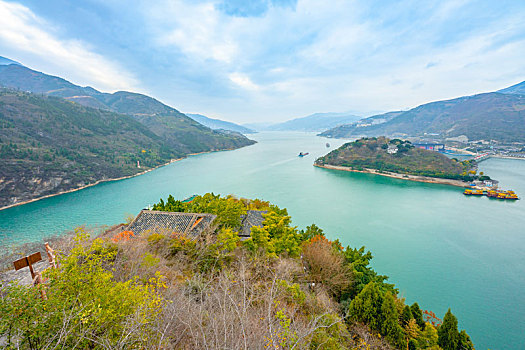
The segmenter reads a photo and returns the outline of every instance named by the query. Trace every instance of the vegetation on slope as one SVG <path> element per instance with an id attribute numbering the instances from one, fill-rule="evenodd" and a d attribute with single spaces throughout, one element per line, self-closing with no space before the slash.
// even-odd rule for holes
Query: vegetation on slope
<path id="1" fill-rule="evenodd" d="M 474 177 L 467 175 L 473 165 L 468 161 L 459 161 L 456 159 L 451 159 L 437 152 L 416 148 L 408 141 L 403 141 L 399 139 L 389 139 L 385 137 L 373 137 L 371 138 L 363 138 L 346 144 L 324 156 L 317 159 L 315 164 L 322 165 L 329 165 L 349 167 L 355 170 L 373 169 L 397 173 L 442 178 L 470 181 Z M 396 153 L 391 154 L 388 152 L 389 148 L 394 148 Z"/>
<path id="2" fill-rule="evenodd" d="M 422 105 L 405 112 L 397 112 L 385 119 L 383 123 L 372 123 L 374 117 L 364 119 L 357 124 L 340 126 L 322 133 L 322 136 L 341 138 L 360 136 L 399 135 L 422 136 L 426 133 L 438 134 L 444 138 L 466 135 L 469 140 L 494 140 L 505 143 L 518 142 L 525 142 L 525 96 L 515 94 L 487 93 L 450 100 L 434 102 Z"/>
<path id="3" fill-rule="evenodd" d="M 195 239 L 179 234 L 167 235 L 163 232 L 151 232 L 143 236 L 135 236 L 127 231 L 108 237 L 89 239 L 80 228 L 76 240 L 63 246 L 58 269 L 45 271 L 46 283 L 35 288 L 14 285 L 3 287 L 0 293 L 0 343 L 10 348 L 37 349 L 50 347 L 104 349 L 124 348 L 151 349 L 322 349 L 442 349 L 447 350 L 474 349 L 466 332 L 458 331 L 456 318 L 448 311 L 442 323 L 432 312 L 422 311 L 417 303 L 409 306 L 398 296 L 395 287 L 370 267 L 371 254 L 363 249 L 343 248 L 339 242 L 327 240 L 321 229 L 313 224 L 302 231 L 292 226 L 287 211 L 267 202 L 206 194 L 189 203 L 181 203 L 170 196 L 167 201 L 156 204 L 156 209 L 172 211 L 203 211 L 217 214 L 219 219 L 216 226 Z M 240 241 L 236 231 L 240 223 L 239 215 L 249 209 L 268 210 L 262 227 L 253 227 L 251 239 Z M 45 291 L 47 300 L 39 299 L 40 291 Z"/>
<path id="4" fill-rule="evenodd" d="M 240 147 L 252 143 L 247 138 L 221 133 L 217 133 L 193 121 L 196 126 L 184 127 L 174 119 L 168 123 L 179 130 L 166 136 L 167 130 L 156 133 L 156 128 L 149 128 L 128 115 L 118 114 L 105 110 L 89 108 L 57 97 L 38 95 L 6 89 L 0 89 L 0 159 L 2 163 L 0 170 L 0 207 L 78 187 L 104 179 L 129 176 L 191 153 Z M 139 160 L 141 168 L 136 167 Z"/>
<path id="5" fill-rule="evenodd" d="M 0 66 L 0 85 L 27 91 L 65 98 L 85 106 L 108 110 L 118 113 L 130 115 L 148 128 L 157 135 L 162 137 L 163 141 L 167 147 L 173 147 L 185 153 L 193 153 L 236 148 L 256 143 L 241 135 L 216 131 L 202 125 L 175 109 L 162 103 L 154 98 L 141 94 L 124 91 L 116 92 L 112 94 L 100 92 L 90 87 L 83 87 L 75 85 L 64 79 L 35 71 L 23 66 L 12 65 Z"/>

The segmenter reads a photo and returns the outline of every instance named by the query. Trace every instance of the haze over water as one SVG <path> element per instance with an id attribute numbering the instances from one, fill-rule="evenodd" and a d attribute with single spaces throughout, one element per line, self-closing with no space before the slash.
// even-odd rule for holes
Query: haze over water
<path id="1" fill-rule="evenodd" d="M 137 214 L 139 210 L 171 194 L 181 199 L 190 195 L 210 192 L 265 199 L 288 209 L 294 223 L 301 228 L 313 223 L 321 227 L 330 239 L 339 239 L 343 244 L 358 247 L 365 245 L 374 255 L 373 266 L 379 273 L 388 275 L 409 303 L 417 301 L 423 309 L 433 310 L 441 318 L 449 306 L 473 339 L 477 349 L 524 349 L 525 304 L 522 293 L 525 289 L 525 200 L 510 202 L 462 196 L 462 189 L 449 186 L 418 183 L 371 175 L 333 171 L 312 167 L 313 160 L 329 151 L 324 145 L 329 142 L 332 149 L 342 144 L 342 140 L 330 140 L 303 133 L 261 133 L 249 136 L 260 143 L 239 150 L 193 156 L 138 177 L 122 181 L 101 184 L 81 191 L 50 198 L 0 212 L 0 242 L 7 244 L 37 240 L 52 234 L 58 234 L 79 225 L 109 225 L 122 222 L 127 214 Z M 525 197 L 525 161 L 491 159 L 482 163 L 480 169 L 501 182 L 502 188 L 515 190 L 521 197 Z M 311 153 L 303 158 L 296 157 L 300 151 Z"/>

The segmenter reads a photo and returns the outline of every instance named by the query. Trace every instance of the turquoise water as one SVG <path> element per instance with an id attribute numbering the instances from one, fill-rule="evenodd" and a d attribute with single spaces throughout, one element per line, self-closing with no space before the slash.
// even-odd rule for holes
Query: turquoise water
<path id="1" fill-rule="evenodd" d="M 334 171 L 312 167 L 315 158 L 326 153 L 326 139 L 303 133 L 262 133 L 251 136 L 260 143 L 239 150 L 193 156 L 136 178 L 102 184 L 80 191 L 46 199 L 0 212 L 0 241 L 7 243 L 31 241 L 81 225 L 102 225 L 122 222 L 127 214 L 137 214 L 139 210 L 171 194 L 182 199 L 196 193 L 214 192 L 268 200 L 288 209 L 296 225 L 300 227 L 315 223 L 324 229 L 329 238 L 339 238 L 344 245 L 359 246 L 364 245 L 374 253 L 373 265 L 380 273 L 389 275 L 409 304 L 417 300 L 422 307 L 443 316 L 449 306 L 473 338 L 478 349 L 525 349 L 525 297 L 525 201 L 509 202 L 463 196 L 459 188 L 406 181 L 365 174 Z M 491 159 L 481 163 L 481 170 L 501 181 L 502 186 L 525 197 L 525 161 Z M 328 140 L 333 148 L 343 143 L 339 140 Z M 303 158 L 296 157 L 300 151 L 311 153 Z"/>

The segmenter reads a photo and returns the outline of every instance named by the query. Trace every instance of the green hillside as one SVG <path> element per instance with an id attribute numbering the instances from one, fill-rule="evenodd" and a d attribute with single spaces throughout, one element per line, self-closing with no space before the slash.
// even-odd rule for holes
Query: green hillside
<path id="1" fill-rule="evenodd" d="M 194 152 L 241 147 L 251 142 L 246 138 L 222 133 L 218 133 L 196 123 L 183 128 L 173 121 L 169 121 L 177 131 L 170 134 L 156 133 L 130 116 L 103 110 L 90 108 L 56 97 L 38 95 L 6 89 L 0 89 L 0 159 L 2 163 L 0 170 L 0 207 L 75 188 L 101 180 L 132 175 Z M 141 168 L 136 167 L 139 160 Z"/>
<path id="2" fill-rule="evenodd" d="M 425 104 L 408 111 L 386 114 L 381 122 L 374 122 L 379 116 L 368 118 L 356 123 L 333 128 L 321 134 L 323 136 L 339 138 L 366 136 L 392 135 L 397 136 L 421 136 L 427 133 L 437 134 L 444 138 L 466 135 L 469 140 L 495 140 L 503 143 L 520 142 L 525 142 L 525 96 L 515 94 L 487 93 L 445 101 L 441 101 Z"/>
<path id="3" fill-rule="evenodd" d="M 373 169 L 403 174 L 415 175 L 462 180 L 468 180 L 472 178 L 467 175 L 472 166 L 468 161 L 461 162 L 447 157 L 437 152 L 416 148 L 408 141 L 404 141 L 397 139 L 392 140 L 385 137 L 373 137 L 360 139 L 346 144 L 324 156 L 317 159 L 315 163 L 318 165 L 329 165 L 349 167 L 356 170 Z M 389 153 L 389 150 L 396 153 Z"/>
<path id="4" fill-rule="evenodd" d="M 216 131 L 202 125 L 175 109 L 162 103 L 154 98 L 141 94 L 124 91 L 120 91 L 112 94 L 100 92 L 90 87 L 83 87 L 75 85 L 62 78 L 48 75 L 25 67 L 11 64 L 6 66 L 0 66 L 0 85 L 11 88 L 65 98 L 85 106 L 102 109 L 129 115 L 146 126 L 156 134 L 161 136 L 168 147 L 175 147 L 179 152 L 192 153 L 236 148 L 256 143 L 241 135 Z"/>

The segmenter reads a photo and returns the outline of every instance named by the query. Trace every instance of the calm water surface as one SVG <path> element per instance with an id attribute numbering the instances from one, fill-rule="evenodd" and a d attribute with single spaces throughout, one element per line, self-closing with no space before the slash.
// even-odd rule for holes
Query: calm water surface
<path id="1" fill-rule="evenodd" d="M 449 306 L 473 338 L 478 349 L 525 349 L 525 200 L 510 202 L 462 196 L 460 188 L 411 182 L 371 175 L 333 171 L 312 167 L 315 158 L 327 153 L 326 142 L 330 142 L 332 149 L 342 144 L 342 140 L 329 140 L 302 133 L 261 133 L 251 136 L 260 143 L 239 150 L 194 156 L 136 178 L 98 185 L 88 189 L 43 200 L 0 212 L 0 240 L 7 244 L 37 240 L 52 234 L 58 234 L 79 225 L 108 225 L 122 222 L 127 214 L 137 214 L 139 210 L 171 194 L 181 199 L 195 193 L 214 192 L 268 200 L 288 209 L 296 225 L 300 227 L 315 223 L 324 229 L 329 238 L 339 238 L 344 245 L 365 246 L 374 253 L 373 265 L 380 273 L 389 275 L 409 304 L 417 300 L 422 307 L 443 316 Z M 500 181 L 503 187 L 514 190 L 525 198 L 525 161 L 491 159 L 481 164 L 481 170 Z M 300 151 L 311 153 L 303 158 L 296 157 Z"/>

